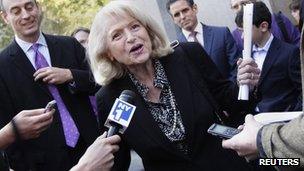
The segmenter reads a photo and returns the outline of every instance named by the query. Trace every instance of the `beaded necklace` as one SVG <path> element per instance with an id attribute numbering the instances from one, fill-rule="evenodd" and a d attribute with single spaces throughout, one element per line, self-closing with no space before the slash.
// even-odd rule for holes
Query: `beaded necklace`
<path id="1" fill-rule="evenodd" d="M 177 120 L 177 116 L 178 114 L 176 105 L 174 101 L 173 94 L 171 90 L 171 88 L 169 85 L 168 91 L 169 95 L 170 105 L 172 106 L 173 112 L 173 122 L 172 131 L 171 129 L 170 133 L 166 134 L 167 137 L 171 137 L 169 136 L 172 135 L 174 132 L 177 126 L 177 121 L 178 123 L 179 121 L 178 125 L 179 124 L 182 131 L 182 132 L 186 131 L 184 129 L 184 127 L 180 120 L 178 121 Z M 173 139 L 172 136 L 171 139 Z"/>

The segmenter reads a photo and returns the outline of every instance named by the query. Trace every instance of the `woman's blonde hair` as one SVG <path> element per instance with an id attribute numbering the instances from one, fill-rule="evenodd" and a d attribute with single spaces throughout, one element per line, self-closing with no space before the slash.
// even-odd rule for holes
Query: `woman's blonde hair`
<path id="1" fill-rule="evenodd" d="M 91 28 L 91 32 L 89 36 L 88 50 L 89 58 L 89 62 L 96 82 L 101 85 L 105 85 L 109 83 L 114 79 L 122 77 L 126 71 L 124 66 L 115 60 L 112 61 L 108 56 L 107 36 L 109 28 L 109 22 L 116 18 L 123 18 L 129 16 L 137 20 L 144 26 L 148 33 L 152 44 L 152 52 L 151 57 L 158 58 L 166 55 L 174 51 L 170 46 L 169 40 L 167 38 L 163 30 L 152 17 L 142 12 L 134 6 L 134 1 L 128 0 L 115 0 L 117 1 L 112 1 L 105 6 L 101 8 L 95 17 Z"/>

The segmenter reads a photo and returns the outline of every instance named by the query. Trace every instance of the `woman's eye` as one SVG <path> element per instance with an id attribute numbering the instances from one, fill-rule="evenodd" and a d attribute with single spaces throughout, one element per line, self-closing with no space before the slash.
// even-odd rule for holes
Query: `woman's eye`
<path id="1" fill-rule="evenodd" d="M 121 34 L 120 33 L 116 33 L 112 36 L 112 40 L 116 40 L 120 38 L 121 36 Z"/>
<path id="2" fill-rule="evenodd" d="M 135 24 L 131 26 L 132 30 L 138 29 L 140 26 L 139 24 Z"/>

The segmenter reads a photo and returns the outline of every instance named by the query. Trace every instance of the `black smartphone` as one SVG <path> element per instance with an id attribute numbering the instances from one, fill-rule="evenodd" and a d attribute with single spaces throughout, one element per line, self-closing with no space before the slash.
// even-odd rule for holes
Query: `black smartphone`
<path id="1" fill-rule="evenodd" d="M 226 126 L 214 123 L 214 124 L 210 126 L 207 132 L 211 134 L 219 137 L 224 139 L 228 139 L 232 138 L 232 137 L 242 131 L 238 129 Z"/>
<path id="2" fill-rule="evenodd" d="M 47 104 L 45 108 L 44 113 L 50 111 L 55 108 L 56 104 L 56 102 L 57 101 L 53 100 L 51 101 Z"/>

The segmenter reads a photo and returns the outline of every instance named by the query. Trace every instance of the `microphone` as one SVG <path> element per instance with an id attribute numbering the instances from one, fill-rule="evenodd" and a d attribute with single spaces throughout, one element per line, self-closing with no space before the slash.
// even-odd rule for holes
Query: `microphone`
<path id="1" fill-rule="evenodd" d="M 134 103 L 135 93 L 132 91 L 128 90 L 124 90 L 120 95 L 115 101 L 112 107 L 108 117 L 105 123 L 105 126 L 109 128 L 107 135 L 107 137 L 109 137 L 119 133 L 123 134 L 129 125 L 130 122 L 132 118 L 136 108 L 137 107 L 133 105 Z"/>

